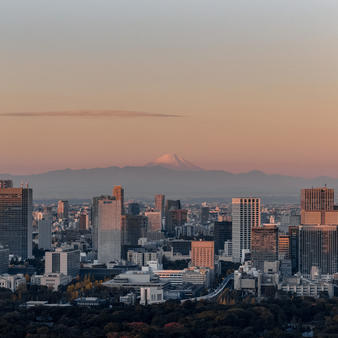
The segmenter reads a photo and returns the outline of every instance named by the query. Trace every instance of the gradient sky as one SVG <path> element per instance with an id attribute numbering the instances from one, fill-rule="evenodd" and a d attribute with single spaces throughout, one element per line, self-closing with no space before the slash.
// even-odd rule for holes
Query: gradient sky
<path id="1" fill-rule="evenodd" d="M 117 165 L 141 165 L 167 152 L 176 153 L 202 167 L 240 172 L 258 169 L 266 172 L 306 176 L 327 175 L 338 176 L 338 1 L 334 0 L 245 0 L 170 0 L 164 1 L 94 0 L 21 1 L 1 0 L 0 5 L 0 127 L 0 173 L 35 173 L 51 169 L 78 168 Z"/>

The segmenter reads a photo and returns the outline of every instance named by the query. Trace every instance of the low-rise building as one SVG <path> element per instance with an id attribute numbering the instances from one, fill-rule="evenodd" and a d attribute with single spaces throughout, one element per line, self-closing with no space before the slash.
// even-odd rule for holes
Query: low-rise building
<path id="1" fill-rule="evenodd" d="M 139 265 L 140 267 L 145 266 L 147 266 L 149 261 L 161 261 L 161 258 L 157 252 L 146 251 L 143 247 L 139 249 L 132 250 L 128 250 L 127 255 L 127 259 L 130 263 Z"/>
<path id="2" fill-rule="evenodd" d="M 81 297 L 74 300 L 74 301 L 77 306 L 83 306 L 87 307 L 100 306 L 105 304 L 105 300 L 104 299 L 100 299 L 97 297 Z"/>
<path id="3" fill-rule="evenodd" d="M 10 275 L 8 274 L 3 274 L 1 275 L 0 276 L 0 287 L 9 289 L 13 292 L 15 292 L 18 288 L 23 287 L 26 285 L 26 280 L 23 274 Z"/>
<path id="4" fill-rule="evenodd" d="M 271 262 L 264 262 L 264 267 L 263 271 L 258 270 L 254 267 L 253 267 L 251 262 L 247 261 L 244 265 L 240 266 L 240 268 L 234 272 L 234 289 L 236 290 L 248 292 L 254 295 L 259 297 L 266 296 L 270 297 L 274 295 L 277 290 L 280 278 L 279 269 L 279 261 Z"/>
<path id="5" fill-rule="evenodd" d="M 211 274 L 210 269 L 206 268 L 202 268 L 190 267 L 191 268 L 184 269 L 183 280 L 184 283 L 187 283 L 195 285 L 200 285 L 208 288 L 210 285 L 211 278 Z"/>
<path id="6" fill-rule="evenodd" d="M 195 285 L 202 285 L 205 287 L 210 287 L 211 275 L 212 275 L 210 269 L 206 268 L 189 267 L 183 270 L 157 270 L 153 271 L 154 275 L 158 277 L 161 282 L 167 282 L 171 284 L 169 285 L 175 286 L 182 285 L 185 283 L 189 283 Z"/>
<path id="7" fill-rule="evenodd" d="M 136 301 L 136 294 L 132 292 L 128 293 L 128 294 L 124 296 L 120 296 L 120 302 L 125 304 L 128 305 L 134 305 Z"/>
<path id="8" fill-rule="evenodd" d="M 161 286 L 165 286 L 165 283 L 160 282 L 159 279 L 153 276 L 151 271 L 127 271 L 116 276 L 112 279 L 101 284 L 106 287 L 117 288 L 125 288 L 134 289 L 137 291 L 139 291 L 141 287 Z"/>
<path id="9" fill-rule="evenodd" d="M 66 286 L 67 285 L 73 280 L 72 276 L 68 276 L 61 273 L 48 273 L 50 274 L 38 275 L 33 275 L 31 278 L 31 284 L 35 285 L 48 286 L 46 287 L 51 288 L 56 291 L 57 291 L 60 285 Z"/>
<path id="10" fill-rule="evenodd" d="M 163 287 L 157 286 L 155 287 L 141 287 L 140 292 L 141 299 L 140 300 L 140 304 L 143 305 L 147 305 L 163 303 L 165 301 L 163 295 Z"/>
<path id="11" fill-rule="evenodd" d="M 323 293 L 327 294 L 330 298 L 334 296 L 334 285 L 331 281 L 321 280 L 310 280 L 303 277 L 299 275 L 295 276 L 289 278 L 285 280 L 279 285 L 279 289 L 285 292 L 290 293 L 296 294 L 298 296 L 309 296 L 317 298 Z"/>
<path id="12" fill-rule="evenodd" d="M 183 278 L 184 270 L 158 270 L 153 272 L 155 276 L 157 276 L 161 282 L 168 283 L 169 283 L 172 285 L 182 285 L 183 283 Z"/>
<path id="13" fill-rule="evenodd" d="M 45 257 L 45 274 L 49 274 L 60 273 L 74 277 L 75 277 L 79 274 L 80 266 L 80 250 L 58 248 L 53 252 L 46 252 Z"/>

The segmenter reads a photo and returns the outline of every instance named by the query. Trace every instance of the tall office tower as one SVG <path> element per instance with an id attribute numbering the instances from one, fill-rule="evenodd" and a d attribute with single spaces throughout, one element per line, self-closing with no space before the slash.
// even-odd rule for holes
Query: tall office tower
<path id="1" fill-rule="evenodd" d="M 175 231 L 175 226 L 178 224 L 175 224 L 175 218 L 177 218 L 174 213 L 171 212 L 173 211 L 180 210 L 181 208 L 181 204 L 180 200 L 166 200 L 165 207 L 165 232 L 169 235 L 173 235 Z"/>
<path id="2" fill-rule="evenodd" d="M 226 221 L 216 221 L 214 224 L 214 233 L 215 253 L 216 255 L 219 254 L 219 250 L 223 250 L 224 248 L 224 243 L 227 241 L 231 241 L 232 239 L 232 222 Z"/>
<path id="3" fill-rule="evenodd" d="M 288 259 L 290 258 L 289 254 L 290 248 L 290 239 L 289 235 L 283 234 L 279 234 L 278 243 L 278 254 L 279 260 Z"/>
<path id="4" fill-rule="evenodd" d="M 271 262 L 278 261 L 278 228 L 274 225 L 267 225 L 262 227 L 253 227 L 251 237 L 251 258 L 254 266 L 257 270 L 264 271 L 264 262 L 266 261 Z"/>
<path id="5" fill-rule="evenodd" d="M 148 232 L 160 232 L 162 229 L 162 216 L 160 211 L 148 211 L 150 212 L 145 212 L 145 215 L 148 219 Z"/>
<path id="6" fill-rule="evenodd" d="M 28 188 L 17 188 L 9 187 L 7 188 L 0 188 L 0 244 L 9 248 L 9 253 L 24 259 L 32 256 L 32 189 Z"/>
<path id="7" fill-rule="evenodd" d="M 232 242 L 233 262 L 240 262 L 242 257 L 243 250 L 251 250 L 251 228 L 260 226 L 261 221 L 260 202 L 260 198 L 246 197 L 248 198 L 232 198 Z"/>
<path id="8" fill-rule="evenodd" d="M 123 194 L 122 197 L 117 195 L 118 199 L 114 196 L 98 200 L 98 259 L 100 263 L 108 263 L 112 261 L 121 261 L 122 232 L 122 222 L 121 217 L 123 213 L 123 208 L 122 204 L 123 198 Z"/>
<path id="9" fill-rule="evenodd" d="M 334 209 L 334 189 L 325 187 L 320 188 L 302 189 L 301 192 L 301 224 L 338 224 L 338 211 Z"/>
<path id="10" fill-rule="evenodd" d="M 322 274 L 332 274 L 338 272 L 338 226 L 330 225 L 319 225 L 315 226 L 307 225 L 299 226 L 299 269 L 302 274 L 306 275 L 310 275 L 312 266 L 314 266 L 320 269 Z"/>
<path id="11" fill-rule="evenodd" d="M 326 211 L 334 209 L 334 189 L 325 187 L 319 188 L 301 189 L 301 209 L 307 211 Z"/>
<path id="12" fill-rule="evenodd" d="M 13 188 L 13 184 L 12 180 L 0 180 L 0 189 L 5 188 Z"/>
<path id="13" fill-rule="evenodd" d="M 75 277 L 79 274 L 80 268 L 80 251 L 78 250 L 69 249 L 69 250 L 59 248 L 52 252 L 45 252 L 45 274 L 57 273 L 61 273 L 70 276 Z"/>
<path id="14" fill-rule="evenodd" d="M 122 245 L 133 246 L 138 245 L 138 242 L 139 238 L 144 237 L 146 236 L 147 228 L 148 221 L 146 216 L 140 215 L 123 215 L 122 218 Z"/>
<path id="15" fill-rule="evenodd" d="M 207 224 L 209 220 L 209 216 L 210 208 L 206 206 L 202 206 L 200 210 L 200 217 L 201 223 L 202 225 L 206 225 Z"/>
<path id="16" fill-rule="evenodd" d="M 125 214 L 124 207 L 124 188 L 123 190 L 122 186 L 114 186 L 113 191 L 113 198 L 114 196 L 116 200 L 121 201 L 122 215 Z"/>
<path id="17" fill-rule="evenodd" d="M 165 206 L 165 195 L 161 194 L 157 194 L 156 196 L 155 194 L 155 210 L 160 211 L 163 218 Z"/>
<path id="18" fill-rule="evenodd" d="M 214 269 L 214 242 L 212 241 L 192 241 L 191 244 L 191 262 L 192 266 Z"/>
<path id="19" fill-rule="evenodd" d="M 9 260 L 9 249 L 2 246 L 0 246 L 0 274 L 3 274 L 8 272 Z"/>
<path id="20" fill-rule="evenodd" d="M 168 211 L 166 219 L 166 231 L 169 236 L 171 236 L 175 234 L 175 228 L 179 226 L 183 226 L 187 221 L 187 217 L 188 213 L 186 209 L 178 209 L 176 210 L 172 210 Z"/>
<path id="21" fill-rule="evenodd" d="M 85 212 L 81 212 L 81 214 L 79 216 L 79 229 L 80 231 L 84 231 L 88 230 L 89 224 L 88 214 Z"/>
<path id="22" fill-rule="evenodd" d="M 139 215 L 140 211 L 140 205 L 138 203 L 134 203 L 134 202 L 132 203 L 128 203 L 128 213 L 129 215 L 133 215 L 134 216 Z"/>
<path id="23" fill-rule="evenodd" d="M 63 219 L 68 220 L 69 214 L 69 202 L 65 200 L 60 200 L 59 202 L 58 200 L 58 205 L 57 212 L 58 218 L 62 218 Z"/>
<path id="24" fill-rule="evenodd" d="M 92 247 L 95 252 L 97 252 L 98 248 L 98 204 L 99 200 L 102 200 L 111 198 L 112 197 L 108 196 L 100 195 L 102 196 L 94 197 L 92 200 L 91 213 L 91 217 L 92 237 Z"/>
<path id="25" fill-rule="evenodd" d="M 51 249 L 52 241 L 52 224 L 53 220 L 52 219 L 52 215 L 47 213 L 48 214 L 44 214 L 43 220 L 39 220 L 38 225 L 39 236 L 38 239 L 38 245 L 39 249 L 49 250 Z"/>
<path id="26" fill-rule="evenodd" d="M 292 274 L 298 273 L 299 269 L 299 226 L 289 226 L 289 257 L 291 260 L 291 266 Z"/>
<path id="27" fill-rule="evenodd" d="M 165 207 L 165 213 L 166 213 L 171 210 L 176 210 L 181 209 L 181 204 L 180 200 L 166 200 Z"/>

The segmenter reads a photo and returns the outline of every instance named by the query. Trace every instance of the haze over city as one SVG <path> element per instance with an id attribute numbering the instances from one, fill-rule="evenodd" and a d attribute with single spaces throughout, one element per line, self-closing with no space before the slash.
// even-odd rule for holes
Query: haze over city
<path id="1" fill-rule="evenodd" d="M 0 61 L 0 126 L 1 173 L 22 174 L 40 173 L 49 170 L 69 168 L 88 168 L 133 165 L 144 165 L 165 153 L 176 153 L 202 168 L 242 172 L 253 170 L 307 177 L 328 175 L 337 178 L 337 163 L 336 149 L 338 130 L 337 98 L 338 86 L 337 78 L 338 64 L 337 24 L 338 6 L 337 1 L 198 1 L 189 2 L 175 1 L 94 1 L 65 1 L 49 2 L 33 0 L 21 2 L 2 1 L 0 5 L 1 18 L 0 22 L 2 54 Z"/>

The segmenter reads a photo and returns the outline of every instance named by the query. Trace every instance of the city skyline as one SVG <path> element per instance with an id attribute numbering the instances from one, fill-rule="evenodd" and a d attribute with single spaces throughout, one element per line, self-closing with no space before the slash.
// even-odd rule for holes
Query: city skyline
<path id="1" fill-rule="evenodd" d="M 92 7 L 88 1 L 60 1 L 50 4 L 35 0 L 20 5 L 8 0 L 1 2 L 1 24 L 3 53 L 0 63 L 2 76 L 0 96 L 0 122 L 3 127 L 0 139 L 1 162 L 0 172 L 27 174 L 56 169 L 104 167 L 115 165 L 139 165 L 150 161 L 164 153 L 177 153 L 203 168 L 242 172 L 259 169 L 265 172 L 311 177 L 321 175 L 336 176 L 337 159 L 332 155 L 336 150 L 337 121 L 336 104 L 338 58 L 336 21 L 338 5 L 335 1 L 289 1 L 193 2 L 193 6 L 185 6 L 179 0 L 160 4 L 156 1 L 138 2 L 132 6 L 123 1 L 99 1 Z M 316 164 L 311 160 L 316 153 Z"/>
<path id="2" fill-rule="evenodd" d="M 20 1 L 2 0 L 0 4 L 0 74 L 0 337 L 7 337 L 197 337 L 338 337 L 338 221 L 338 160 L 336 156 L 338 140 L 338 0 L 297 0 L 185 0 L 157 1 L 96 0 Z"/>

